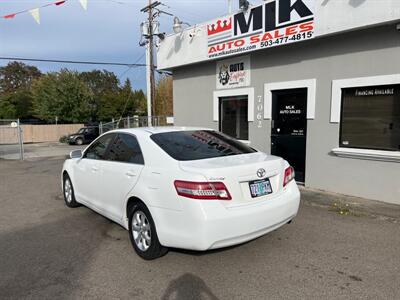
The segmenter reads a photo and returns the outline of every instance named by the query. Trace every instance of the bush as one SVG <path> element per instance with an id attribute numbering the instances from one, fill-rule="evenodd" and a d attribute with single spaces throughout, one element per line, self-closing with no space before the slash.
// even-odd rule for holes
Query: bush
<path id="1" fill-rule="evenodd" d="M 62 136 L 61 136 L 59 140 L 60 143 L 67 143 L 68 137 L 69 136 L 64 136 L 66 135 Z"/>

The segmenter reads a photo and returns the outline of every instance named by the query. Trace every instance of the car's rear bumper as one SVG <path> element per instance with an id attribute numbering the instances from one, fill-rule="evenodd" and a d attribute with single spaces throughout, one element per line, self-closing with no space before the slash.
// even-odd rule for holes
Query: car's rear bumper
<path id="1" fill-rule="evenodd" d="M 300 198 L 300 193 L 296 184 L 292 181 L 285 191 L 276 196 L 264 201 L 249 205 L 228 208 L 217 201 L 201 201 L 190 199 L 182 198 L 183 211 L 180 212 L 151 207 L 151 211 L 156 221 L 158 236 L 161 244 L 168 247 L 172 247 L 195 250 L 203 250 L 214 249 L 239 244 L 259 237 L 282 226 L 294 218 L 297 214 L 299 208 Z"/>

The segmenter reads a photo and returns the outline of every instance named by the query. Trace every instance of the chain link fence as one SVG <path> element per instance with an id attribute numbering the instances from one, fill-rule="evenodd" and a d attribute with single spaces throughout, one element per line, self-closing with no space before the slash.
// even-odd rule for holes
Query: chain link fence
<path id="1" fill-rule="evenodd" d="M 0 119 L 0 159 L 24 160 L 24 129 L 28 130 L 25 134 L 27 139 L 32 133 L 25 127 L 28 125 L 21 126 L 19 119 Z M 159 116 L 150 117 L 135 116 L 123 118 L 106 123 L 99 123 L 99 133 L 101 134 L 114 129 L 127 128 L 133 128 L 153 126 L 170 126 L 174 124 L 173 117 Z M 49 138 L 51 130 L 44 128 L 46 126 L 41 126 L 43 130 L 41 130 L 40 142 L 45 141 L 45 137 Z"/>
<path id="2" fill-rule="evenodd" d="M 145 127 L 152 126 L 171 126 L 174 124 L 173 117 L 159 116 L 148 117 L 146 116 L 135 116 L 123 118 L 106 123 L 99 123 L 99 130 L 100 134 L 101 134 L 114 129 L 131 128 Z"/>
<path id="3" fill-rule="evenodd" d="M 24 160 L 23 134 L 23 131 L 21 127 L 18 119 L 0 119 L 0 159 L 17 159 Z"/>

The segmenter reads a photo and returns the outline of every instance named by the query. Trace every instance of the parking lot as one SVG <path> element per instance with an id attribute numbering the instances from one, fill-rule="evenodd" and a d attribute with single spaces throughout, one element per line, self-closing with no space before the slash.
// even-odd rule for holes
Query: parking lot
<path id="1" fill-rule="evenodd" d="M 44 143 L 29 143 L 23 145 L 25 159 L 30 159 L 48 157 L 59 157 L 67 155 L 73 150 L 78 149 L 84 149 L 85 145 L 81 146 L 64 144 L 56 142 L 46 142 Z M 8 145 L 0 145 L 0 158 L 13 160 L 20 159 L 20 148 L 18 144 L 10 144 Z"/>
<path id="2" fill-rule="evenodd" d="M 57 158 L 21 162 L 0 160 L 0 299 L 95 299 L 331 299 L 400 299 L 400 208 L 376 204 L 362 205 L 363 201 L 304 190 L 301 208 L 298 216 L 293 223 L 249 243 L 222 250 L 200 253 L 172 249 L 164 258 L 149 262 L 141 260 L 133 251 L 126 231 L 118 225 L 84 207 L 69 209 L 64 204 L 61 193 L 59 175 L 63 161 Z M 349 199 L 355 202 L 349 206 L 344 205 Z"/>

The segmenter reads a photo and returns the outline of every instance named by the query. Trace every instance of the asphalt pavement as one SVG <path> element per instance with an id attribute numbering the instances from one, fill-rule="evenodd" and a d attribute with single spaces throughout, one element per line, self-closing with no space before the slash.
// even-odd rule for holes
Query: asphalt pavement
<path id="1" fill-rule="evenodd" d="M 25 159 L 32 159 L 50 157 L 59 157 L 68 155 L 72 150 L 80 149 L 84 149 L 87 145 L 80 146 L 74 145 L 64 144 L 56 142 L 46 142 L 42 143 L 32 143 L 23 145 Z M 20 146 L 17 144 L 10 144 L 6 145 L 2 144 L 0 146 L 0 159 L 15 160 L 20 158 Z"/>
<path id="2" fill-rule="evenodd" d="M 346 205 L 346 197 L 339 196 L 324 206 L 324 199 L 332 199 L 331 195 L 304 190 L 300 212 L 294 222 L 260 238 L 242 245 L 216 251 L 198 252 L 172 250 L 162 258 L 151 262 L 140 259 L 133 251 L 126 230 L 85 207 L 70 209 L 64 205 L 61 192 L 59 175 L 62 164 L 61 159 L 44 159 L 33 161 L 0 161 L 0 299 L 245 299 L 400 299 L 400 214 L 395 213 L 389 217 L 361 212 Z"/>

